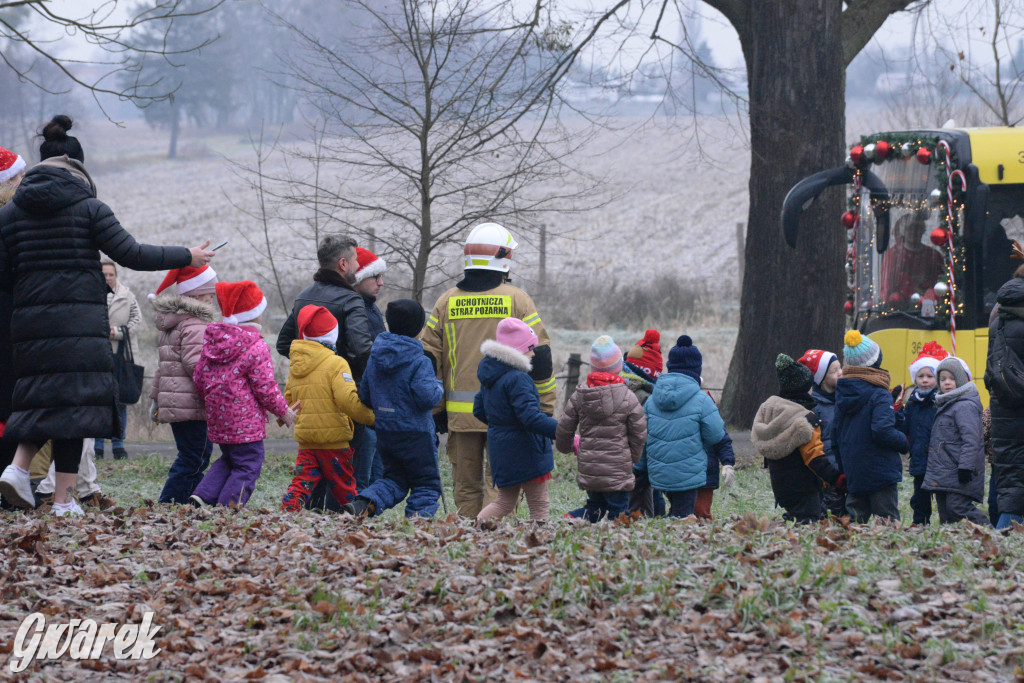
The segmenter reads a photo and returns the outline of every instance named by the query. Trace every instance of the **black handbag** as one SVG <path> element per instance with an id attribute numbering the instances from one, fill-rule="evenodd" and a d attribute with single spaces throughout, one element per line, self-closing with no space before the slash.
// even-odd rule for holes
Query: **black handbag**
<path id="1" fill-rule="evenodd" d="M 118 388 L 118 403 L 126 405 L 136 404 L 141 398 L 144 373 L 144 367 L 135 363 L 131 345 L 130 333 L 124 327 L 124 333 L 117 352 L 114 357 L 114 373 Z"/>

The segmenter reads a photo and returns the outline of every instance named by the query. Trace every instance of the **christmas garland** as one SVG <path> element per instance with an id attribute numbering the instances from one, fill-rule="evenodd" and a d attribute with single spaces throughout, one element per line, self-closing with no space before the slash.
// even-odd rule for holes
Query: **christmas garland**
<path id="1" fill-rule="evenodd" d="M 955 298 L 955 283 L 964 283 L 965 267 L 962 245 L 954 244 L 954 236 L 960 236 L 959 213 L 963 206 L 964 187 L 950 178 L 960 168 L 959 160 L 950 147 L 940 144 L 941 137 L 909 133 L 888 133 L 861 137 L 859 143 L 851 148 L 845 163 L 856 171 L 853 185 L 848 197 L 848 207 L 841 220 L 848 231 L 848 247 L 846 263 L 850 291 L 843 310 L 851 316 L 856 312 L 853 299 L 856 276 L 856 253 L 861 201 L 861 170 L 895 159 L 908 159 L 913 155 L 919 163 L 934 165 L 937 187 L 926 200 L 937 206 L 948 208 L 945 228 L 940 227 L 932 231 L 931 240 L 941 250 L 944 262 L 948 264 L 945 281 L 938 282 L 946 291 L 936 293 L 942 305 L 936 307 L 934 321 L 939 325 L 954 327 L 956 322 L 950 317 L 950 306 L 963 307 Z M 874 308 L 880 312 L 915 311 L 923 304 L 918 294 L 916 299 L 904 301 L 898 297 L 894 300 L 881 303 Z M 953 195 L 951 203 L 949 196 L 950 189 Z M 947 168 L 947 151 L 949 164 Z"/>

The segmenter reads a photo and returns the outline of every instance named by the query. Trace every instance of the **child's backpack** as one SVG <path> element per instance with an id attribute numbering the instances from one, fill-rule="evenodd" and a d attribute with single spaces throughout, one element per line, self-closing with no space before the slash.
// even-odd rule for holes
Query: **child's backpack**
<path id="1" fill-rule="evenodd" d="M 1002 407 L 1014 409 L 1024 407 L 1024 363 L 1006 343 L 1004 328 L 1004 320 L 1000 319 L 992 337 L 986 364 L 984 379 L 985 385 Z"/>

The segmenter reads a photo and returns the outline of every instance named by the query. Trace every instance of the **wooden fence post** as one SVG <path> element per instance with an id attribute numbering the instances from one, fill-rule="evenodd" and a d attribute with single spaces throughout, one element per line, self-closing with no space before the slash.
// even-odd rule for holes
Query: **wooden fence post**
<path id="1" fill-rule="evenodd" d="M 580 375 L 580 369 L 582 365 L 581 353 L 571 353 L 568 360 L 568 369 L 566 383 L 566 388 L 564 396 L 563 407 L 575 391 L 579 383 Z"/>

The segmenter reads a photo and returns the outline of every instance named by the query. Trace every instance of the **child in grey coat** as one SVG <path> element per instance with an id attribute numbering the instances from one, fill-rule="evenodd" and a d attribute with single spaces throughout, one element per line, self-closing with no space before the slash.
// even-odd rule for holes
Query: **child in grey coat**
<path id="1" fill-rule="evenodd" d="M 936 505 L 941 523 L 953 523 L 966 519 L 978 525 L 989 526 L 989 519 L 975 505 L 982 500 L 984 492 L 985 452 L 982 424 L 982 406 L 976 386 L 972 381 L 967 365 L 960 358 L 950 357 L 941 362 L 937 369 L 939 392 L 935 398 L 936 414 L 932 428 L 927 467 L 922 488 L 935 492 Z"/>

